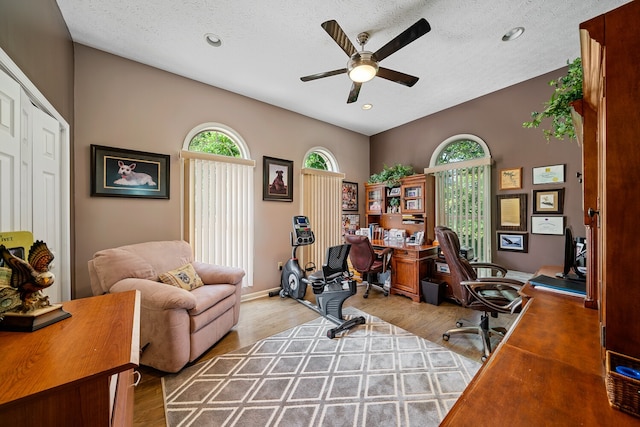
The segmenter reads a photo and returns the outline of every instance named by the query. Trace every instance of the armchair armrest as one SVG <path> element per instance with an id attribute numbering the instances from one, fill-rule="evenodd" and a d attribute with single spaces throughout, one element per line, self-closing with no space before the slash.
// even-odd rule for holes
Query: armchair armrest
<path id="1" fill-rule="evenodd" d="M 374 252 L 377 258 L 383 260 L 383 268 L 382 273 L 386 272 L 393 250 L 393 248 L 388 247 L 380 250 L 374 250 Z"/>
<path id="2" fill-rule="evenodd" d="M 520 311 L 522 306 L 522 298 L 520 291 L 524 285 L 522 282 L 513 279 L 492 277 L 490 278 L 480 278 L 474 281 L 464 281 L 460 283 L 463 286 L 479 301 L 498 312 L 509 313 L 513 314 Z"/>
<path id="3" fill-rule="evenodd" d="M 226 284 L 237 285 L 241 283 L 242 279 L 245 275 L 245 271 L 240 268 L 216 265 L 195 261 L 193 263 L 194 268 L 205 284 L 205 285 L 222 284 Z"/>
<path id="4" fill-rule="evenodd" d="M 189 291 L 159 282 L 146 279 L 130 278 L 126 278 L 117 282 L 111 287 L 110 292 L 123 292 L 129 290 L 136 290 L 140 291 L 142 306 L 158 310 L 177 309 L 183 309 L 188 310 L 196 307 L 196 297 Z"/>
<path id="5" fill-rule="evenodd" d="M 483 268 L 491 269 L 493 273 L 494 272 L 497 271 L 501 273 L 503 277 L 507 273 L 507 269 L 497 264 L 491 263 L 486 263 L 476 262 L 474 263 L 470 263 L 471 267 L 477 270 Z"/>

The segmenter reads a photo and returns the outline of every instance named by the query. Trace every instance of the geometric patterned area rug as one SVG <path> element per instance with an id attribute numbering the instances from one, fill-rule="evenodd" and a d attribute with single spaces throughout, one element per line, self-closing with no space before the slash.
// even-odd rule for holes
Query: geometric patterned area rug
<path id="1" fill-rule="evenodd" d="M 331 339 L 327 338 L 327 331 L 336 325 L 322 317 L 267 338 L 246 347 L 185 368 L 180 372 L 162 378 L 167 426 L 280 426 L 284 427 L 333 426 L 437 426 L 482 365 L 352 307 L 346 307 L 343 312 L 345 318 L 362 315 L 367 321 Z"/>

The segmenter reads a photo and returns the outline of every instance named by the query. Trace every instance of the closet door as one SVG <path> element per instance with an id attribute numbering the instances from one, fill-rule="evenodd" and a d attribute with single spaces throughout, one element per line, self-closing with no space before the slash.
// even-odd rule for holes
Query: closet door
<path id="1" fill-rule="evenodd" d="M 21 156 L 20 137 L 20 115 L 19 111 L 21 96 L 20 85 L 0 70 L 0 231 L 8 231 L 19 230 L 21 226 L 20 205 L 20 160 Z"/>
<path id="2" fill-rule="evenodd" d="M 53 285 L 45 290 L 45 294 L 49 296 L 51 302 L 59 302 L 63 301 L 61 281 L 62 275 L 59 266 L 61 258 L 61 193 L 61 147 L 59 122 L 31 104 L 32 115 L 32 187 L 32 230 L 35 240 L 43 240 L 54 255 L 55 259 L 51 267 L 56 279 Z"/>

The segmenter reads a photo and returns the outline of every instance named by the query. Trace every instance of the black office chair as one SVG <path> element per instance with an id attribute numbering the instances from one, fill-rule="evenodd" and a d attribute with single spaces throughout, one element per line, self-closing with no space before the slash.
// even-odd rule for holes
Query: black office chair
<path id="1" fill-rule="evenodd" d="M 471 263 L 459 255 L 460 245 L 457 234 L 448 227 L 437 226 L 434 231 L 449 268 L 452 281 L 451 286 L 455 300 L 464 307 L 483 312 L 479 325 L 464 327 L 461 319 L 456 322 L 456 328 L 449 330 L 443 334 L 443 339 L 447 342 L 452 334 L 463 333 L 467 334 L 471 333 L 480 335 L 483 341 L 484 353 L 481 360 L 485 361 L 491 354 L 490 336 L 494 335 L 503 336 L 507 333 L 505 328 L 490 328 L 489 323 L 489 313 L 493 317 L 497 317 L 499 313 L 519 313 L 522 307 L 522 298 L 518 292 L 524 286 L 522 282 L 504 277 L 507 271 L 504 267 L 490 263 Z M 477 270 L 481 268 L 499 272 L 503 277 L 478 277 Z"/>
<path id="2" fill-rule="evenodd" d="M 368 237 L 360 235 L 347 235 L 345 237 L 345 242 L 351 245 L 351 252 L 349 258 L 354 269 L 362 275 L 362 279 L 366 282 L 366 288 L 363 297 L 368 299 L 369 290 L 373 287 L 377 288 L 383 292 L 385 296 L 389 296 L 390 286 L 378 281 L 378 275 L 382 273 L 387 273 L 391 258 L 393 248 L 386 248 L 380 251 L 375 251 Z"/>

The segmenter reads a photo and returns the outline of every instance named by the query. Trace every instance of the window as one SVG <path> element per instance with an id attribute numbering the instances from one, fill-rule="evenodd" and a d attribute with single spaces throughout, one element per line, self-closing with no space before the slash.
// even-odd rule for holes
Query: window
<path id="1" fill-rule="evenodd" d="M 341 218 L 342 198 L 342 181 L 346 176 L 339 172 L 338 165 L 334 155 L 324 147 L 313 147 L 306 153 L 301 171 L 301 185 L 302 213 L 308 217 L 313 228 L 316 240 L 314 245 L 303 246 L 301 256 L 304 265 L 308 262 L 312 262 L 319 267 L 325 262 L 326 247 L 342 244 L 342 222 Z"/>
<path id="2" fill-rule="evenodd" d="M 250 159 L 248 147 L 239 134 L 229 128 L 217 123 L 205 123 L 194 128 L 185 139 L 181 156 L 184 162 L 184 185 L 183 196 L 185 209 L 184 234 L 194 249 L 195 260 L 209 263 L 242 268 L 246 273 L 242 286 L 253 286 L 254 212 L 254 173 L 255 161 Z"/>
<path id="3" fill-rule="evenodd" d="M 425 172 L 434 174 L 436 178 L 436 223 L 450 227 L 457 233 L 460 239 L 461 245 L 472 247 L 479 262 L 489 262 L 491 258 L 491 221 L 490 198 L 491 157 L 486 143 L 474 135 L 463 134 L 452 137 L 444 141 L 434 152 L 431 159 L 430 166 Z"/>
<path id="4" fill-rule="evenodd" d="M 337 161 L 331 152 L 325 148 L 321 147 L 312 147 L 307 153 L 304 158 L 303 164 L 305 168 L 310 168 L 329 171 L 338 172 L 339 168 Z"/>

